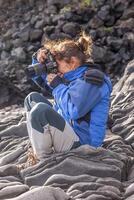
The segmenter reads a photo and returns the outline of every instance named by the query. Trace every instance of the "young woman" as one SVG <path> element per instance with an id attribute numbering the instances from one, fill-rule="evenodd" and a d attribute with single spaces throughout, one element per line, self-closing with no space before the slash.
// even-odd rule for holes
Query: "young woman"
<path id="1" fill-rule="evenodd" d="M 110 80 L 98 67 L 98 65 L 88 64 L 87 61 L 91 56 L 92 48 L 92 39 L 84 34 L 76 41 L 72 40 L 56 41 L 50 41 L 45 44 L 44 47 L 50 50 L 56 61 L 58 66 L 58 75 L 54 74 L 50 74 L 46 75 L 46 80 L 44 80 L 44 85 L 51 89 L 55 102 L 54 107 L 41 93 L 33 92 L 28 95 L 25 100 L 25 105 L 27 116 L 27 125 L 29 136 L 33 150 L 36 156 L 41 160 L 46 154 L 50 154 L 54 152 L 64 152 L 82 145 L 87 144 L 97 148 L 97 147 L 101 146 L 105 136 L 106 126 L 109 109 L 110 95 L 112 88 Z M 36 58 L 36 62 L 43 63 L 46 58 L 45 50 L 41 49 L 38 53 Z"/>

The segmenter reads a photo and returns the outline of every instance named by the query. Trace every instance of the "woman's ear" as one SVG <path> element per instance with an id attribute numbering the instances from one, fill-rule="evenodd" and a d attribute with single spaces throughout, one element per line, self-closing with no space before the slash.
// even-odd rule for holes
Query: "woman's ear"
<path id="1" fill-rule="evenodd" d="M 70 65 L 72 70 L 73 69 L 77 68 L 80 64 L 80 62 L 78 58 L 74 56 L 72 56 L 70 60 Z"/>
<path id="2" fill-rule="evenodd" d="M 70 61 L 72 64 L 75 63 L 77 58 L 73 56 L 72 56 L 70 60 Z"/>

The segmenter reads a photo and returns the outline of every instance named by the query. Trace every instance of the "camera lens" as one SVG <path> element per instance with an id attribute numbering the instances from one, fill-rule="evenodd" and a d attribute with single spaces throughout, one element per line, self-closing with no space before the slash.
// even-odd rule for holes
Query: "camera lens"
<path id="1" fill-rule="evenodd" d="M 39 76 L 43 74 L 44 73 L 46 73 L 46 68 L 44 64 L 36 63 L 37 64 L 30 65 L 28 66 L 26 72 L 28 75 L 28 76 L 32 76 L 31 77 L 36 75 L 40 75 Z"/>

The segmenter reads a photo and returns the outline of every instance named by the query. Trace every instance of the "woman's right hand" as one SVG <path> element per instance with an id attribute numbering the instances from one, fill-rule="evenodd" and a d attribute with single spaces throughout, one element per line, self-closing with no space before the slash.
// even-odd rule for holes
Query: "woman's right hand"
<path id="1" fill-rule="evenodd" d="M 43 49 L 39 49 L 37 53 L 37 59 L 39 63 L 43 64 L 44 63 L 46 58 L 48 57 L 46 56 L 47 50 Z"/>

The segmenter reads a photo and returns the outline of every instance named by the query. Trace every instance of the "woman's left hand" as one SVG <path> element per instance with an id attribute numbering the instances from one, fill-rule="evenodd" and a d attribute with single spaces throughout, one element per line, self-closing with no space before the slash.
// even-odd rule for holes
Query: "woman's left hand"
<path id="1" fill-rule="evenodd" d="M 50 84 L 53 80 L 57 75 L 58 74 L 51 74 L 53 73 L 47 75 L 47 80 Z"/>
<path id="2" fill-rule="evenodd" d="M 59 85 L 59 84 L 63 83 L 63 78 L 62 80 L 63 74 L 59 73 L 57 74 L 49 74 L 47 75 L 47 79 L 49 83 L 49 84 L 53 89 Z"/>
<path id="3" fill-rule="evenodd" d="M 58 73 L 56 74 L 51 73 L 47 75 L 47 80 L 50 84 L 57 75 L 61 77 L 64 76 L 60 73 Z"/>

